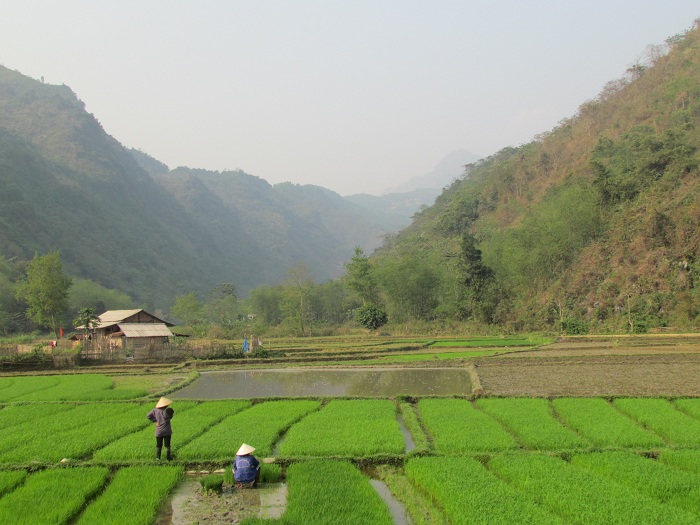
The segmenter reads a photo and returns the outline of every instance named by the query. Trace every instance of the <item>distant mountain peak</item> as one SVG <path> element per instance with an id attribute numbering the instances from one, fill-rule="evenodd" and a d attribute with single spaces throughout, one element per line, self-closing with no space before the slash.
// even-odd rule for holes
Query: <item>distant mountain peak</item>
<path id="1" fill-rule="evenodd" d="M 465 149 L 459 149 L 451 152 L 442 159 L 435 167 L 432 171 L 424 175 L 414 177 L 398 186 L 385 190 L 382 194 L 399 193 L 405 193 L 420 189 L 434 189 L 441 190 L 463 174 L 465 165 L 477 161 L 480 157 Z"/>

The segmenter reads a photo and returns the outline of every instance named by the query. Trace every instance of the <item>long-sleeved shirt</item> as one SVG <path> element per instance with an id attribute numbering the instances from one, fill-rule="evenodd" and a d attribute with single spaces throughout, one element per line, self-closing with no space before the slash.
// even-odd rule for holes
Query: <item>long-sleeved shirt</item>
<path id="1" fill-rule="evenodd" d="M 162 408 L 154 408 L 145 416 L 152 422 L 156 423 L 155 436 L 158 437 L 162 437 L 172 435 L 172 430 L 170 422 L 174 414 L 166 412 L 166 407 Z"/>
<path id="2" fill-rule="evenodd" d="M 259 467 L 259 462 L 254 456 L 247 454 L 248 455 L 236 456 L 233 463 L 234 478 L 237 482 L 244 483 L 249 483 L 255 481 Z"/>

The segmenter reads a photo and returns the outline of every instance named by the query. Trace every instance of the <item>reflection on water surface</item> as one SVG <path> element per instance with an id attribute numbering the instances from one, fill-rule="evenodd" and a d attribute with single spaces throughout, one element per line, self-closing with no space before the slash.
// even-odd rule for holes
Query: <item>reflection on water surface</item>
<path id="1" fill-rule="evenodd" d="M 198 380 L 169 397 L 181 399 L 225 399 L 229 398 L 339 396 L 382 397 L 393 397 L 399 395 L 429 396 L 467 395 L 472 391 L 468 372 L 463 369 L 454 368 L 440 369 L 402 369 L 320 369 L 248 370 L 212 372 L 203 372 Z"/>

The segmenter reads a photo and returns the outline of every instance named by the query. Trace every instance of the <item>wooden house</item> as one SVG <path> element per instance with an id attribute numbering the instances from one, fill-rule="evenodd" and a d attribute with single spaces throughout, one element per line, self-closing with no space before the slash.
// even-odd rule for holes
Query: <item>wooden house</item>
<path id="1" fill-rule="evenodd" d="M 137 361 L 146 360 L 157 360 L 163 357 L 163 352 L 173 334 L 169 329 L 173 324 L 141 309 L 133 310 L 114 310 L 105 312 L 98 316 L 99 322 L 95 327 L 90 353 L 99 354 L 98 358 L 112 360 L 119 356 L 126 358 L 132 358 Z"/>

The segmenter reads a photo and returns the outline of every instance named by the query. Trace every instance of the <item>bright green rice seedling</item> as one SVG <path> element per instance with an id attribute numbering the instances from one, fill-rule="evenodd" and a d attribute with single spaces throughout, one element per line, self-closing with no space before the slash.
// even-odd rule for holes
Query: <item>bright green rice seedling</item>
<path id="1" fill-rule="evenodd" d="M 511 454 L 494 457 L 488 465 L 498 476 L 512 484 L 515 488 L 528 494 L 535 501 L 568 521 L 590 525 L 626 525 L 633 524 L 676 525 L 681 523 L 688 525 L 699 523 L 693 515 L 640 494 L 629 488 L 594 474 L 588 471 L 565 462 L 559 458 L 540 455 Z"/>
<path id="2" fill-rule="evenodd" d="M 615 406 L 646 427 L 667 439 L 674 444 L 690 446 L 700 446 L 700 420 L 695 419 L 681 412 L 670 402 L 664 399 L 646 398 L 625 398 L 614 400 Z"/>
<path id="3" fill-rule="evenodd" d="M 519 523 L 528 524 L 562 524 L 561 520 L 518 492 L 498 478 L 475 459 L 463 457 L 426 457 L 411 459 L 406 465 L 405 470 L 407 478 L 426 492 L 443 511 L 449 523 L 457 525 L 481 524 L 508 525 Z"/>
<path id="4" fill-rule="evenodd" d="M 675 468 L 691 472 L 696 474 L 700 474 L 700 450 L 664 450 L 659 457 L 659 461 L 672 466 Z"/>
<path id="5" fill-rule="evenodd" d="M 23 377 L 4 378 L 0 378 L 0 385 L 9 384 L 7 387 L 0 389 L 0 402 L 13 402 L 21 399 L 22 397 L 38 391 L 49 389 L 59 384 L 59 376 L 21 376 Z"/>
<path id="6" fill-rule="evenodd" d="M 181 449 L 177 456 L 181 459 L 207 459 L 211 460 L 232 459 L 240 445 L 244 442 L 255 447 L 257 456 L 267 456 L 272 455 L 274 445 L 281 433 L 294 422 L 319 406 L 319 402 L 307 400 L 286 400 L 261 403 L 227 418 L 220 423 L 216 425 Z"/>
<path id="7" fill-rule="evenodd" d="M 585 440 L 561 424 L 554 416 L 552 407 L 547 399 L 514 398 L 478 399 L 476 405 L 486 413 L 496 419 L 518 438 L 527 448 L 538 450 L 562 450 L 588 447 L 589 443 Z"/>
<path id="8" fill-rule="evenodd" d="M 149 467 L 139 466 L 120 469 L 115 475 L 107 488 L 83 513 L 77 523 L 81 525 L 110 525 L 114 524 L 149 525 L 153 522 L 163 501 L 175 487 L 181 478 L 183 471 L 181 467 L 168 466 L 160 467 Z"/>
<path id="9" fill-rule="evenodd" d="M 48 414 L 34 414 L 35 417 L 26 419 L 21 424 L 13 426 L 0 434 L 0 462 L 5 453 L 14 449 L 23 444 L 28 444 L 28 441 L 37 438 L 51 439 L 56 434 L 87 425 L 91 420 L 102 417 L 102 414 L 116 415 L 133 408 L 134 404 L 118 403 L 119 404 L 101 405 L 88 404 L 84 405 L 73 405 L 67 410 L 58 410 L 54 413 Z M 60 407 L 59 403 L 50 406 Z"/>
<path id="10" fill-rule="evenodd" d="M 695 398 L 691 399 L 678 399 L 674 401 L 675 405 L 684 412 L 697 419 L 700 419 L 700 398 Z"/>
<path id="11" fill-rule="evenodd" d="M 366 477 L 362 475 L 358 469 L 349 463 L 320 460 L 292 464 L 287 471 L 288 495 L 287 509 L 281 520 L 244 520 L 246 525 L 279 523 L 305 525 L 393 525 L 393 520 L 387 507 Z"/>
<path id="12" fill-rule="evenodd" d="M 28 474 L 24 471 L 7 471 L 5 472 L 0 472 L 0 497 L 7 493 L 11 491 L 21 483 L 24 481 Z"/>
<path id="13" fill-rule="evenodd" d="M 418 404 L 420 418 L 432 438 L 434 450 L 442 454 L 457 455 L 468 453 L 491 451 L 501 451 L 515 449 L 519 447 L 513 436 L 506 431 L 502 426 L 487 415 L 475 409 L 472 404 L 463 399 L 421 399 Z"/>
<path id="14" fill-rule="evenodd" d="M 140 389 L 133 389 L 123 390 L 115 389 L 113 379 L 107 376 L 96 374 L 82 374 L 78 375 L 47 376 L 35 377 L 30 376 L 12 378 L 13 382 L 11 387 L 0 389 L 0 402 L 7 401 L 17 402 L 22 401 L 71 401 L 117 399 L 131 399 L 144 396 L 147 391 Z"/>
<path id="15" fill-rule="evenodd" d="M 90 468 L 78 468 L 46 470 L 29 476 L 23 485 L 0 499 L 0 522 L 4 525 L 60 525 L 68 522 L 80 509 L 86 500 L 96 493 L 104 484 L 109 471 L 105 468 L 94 467 Z"/>
<path id="16" fill-rule="evenodd" d="M 22 425 L 30 421 L 42 419 L 64 412 L 75 407 L 75 405 L 62 403 L 60 404 L 50 403 L 52 404 L 34 404 L 12 405 L 6 406 L 0 410 L 0 428 L 5 431 L 11 427 Z"/>
<path id="17" fill-rule="evenodd" d="M 396 407 L 390 400 L 374 399 L 370 400 L 333 400 L 319 411 L 310 415 L 292 427 L 279 446 L 279 454 L 284 457 L 313 456 L 343 456 L 366 457 L 379 454 L 403 454 L 405 450 L 405 443 L 397 420 Z"/>
<path id="18" fill-rule="evenodd" d="M 172 442 L 173 450 L 176 456 L 179 449 L 196 437 L 203 433 L 214 424 L 220 421 L 223 416 L 234 414 L 250 406 L 249 401 L 215 401 L 207 402 L 196 405 L 191 402 L 179 401 L 174 404 L 175 414 L 171 425 L 173 429 Z M 125 436 L 110 443 L 105 447 L 95 452 L 93 459 L 103 461 L 121 461 L 154 459 L 155 441 L 154 425 L 149 422 L 147 427 L 140 431 Z"/>
<path id="19" fill-rule="evenodd" d="M 663 446 L 664 442 L 660 437 L 642 428 L 634 421 L 614 408 L 608 401 L 600 398 L 562 398 L 553 400 L 553 405 L 568 425 L 597 445 L 603 447 L 636 448 L 642 447 L 647 448 Z"/>
<path id="20" fill-rule="evenodd" d="M 219 494 L 223 492 L 224 476 L 219 474 L 210 474 L 198 480 L 202 488 L 203 492 L 208 493 L 215 493 Z"/>
<path id="21" fill-rule="evenodd" d="M 593 454 L 577 455 L 572 458 L 572 464 L 585 468 L 595 473 L 622 484 L 647 496 L 697 514 L 700 513 L 700 476 L 676 469 L 664 463 L 640 456 L 629 451 L 614 451 Z"/>
<path id="22" fill-rule="evenodd" d="M 144 417 L 147 406 L 142 405 L 126 404 L 127 411 L 119 404 L 105 404 L 103 405 L 94 405 L 81 425 L 49 434 L 40 432 L 30 435 L 31 439 L 22 441 L 23 444 L 4 451 L 0 456 L 0 461 L 18 463 L 30 461 L 58 461 L 64 458 L 78 459 L 92 452 L 113 440 L 144 427 L 150 423 Z"/>

